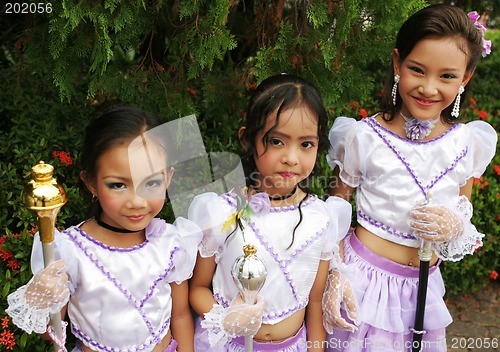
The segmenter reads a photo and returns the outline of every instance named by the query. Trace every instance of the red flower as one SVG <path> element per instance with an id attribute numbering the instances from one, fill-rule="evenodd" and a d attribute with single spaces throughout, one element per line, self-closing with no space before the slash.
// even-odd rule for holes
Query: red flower
<path id="1" fill-rule="evenodd" d="M 1 319 L 1 327 L 4 329 L 8 328 L 9 318 L 10 317 L 6 316 Z"/>
<path id="2" fill-rule="evenodd" d="M 356 110 L 359 109 L 360 105 L 360 103 L 356 101 L 350 101 L 349 104 L 352 108 Z"/>
<path id="3" fill-rule="evenodd" d="M 483 181 L 483 177 L 482 176 L 478 178 L 474 178 L 473 183 L 475 185 L 481 183 Z"/>
<path id="4" fill-rule="evenodd" d="M 0 345 L 4 345 L 7 350 L 13 350 L 13 348 L 16 344 L 15 337 L 14 339 L 14 334 L 12 331 L 4 329 L 2 333 L 0 335 Z"/>
<path id="5" fill-rule="evenodd" d="M 470 104 L 473 105 L 477 105 L 477 103 L 475 99 L 471 97 L 469 100 Z"/>
<path id="6" fill-rule="evenodd" d="M 16 271 L 20 269 L 20 265 L 17 261 L 17 260 L 13 258 L 9 260 L 8 261 L 6 265 L 9 268 L 13 271 Z"/>
<path id="7" fill-rule="evenodd" d="M 3 261 L 8 261 L 13 256 L 12 252 L 11 252 L 7 250 L 0 249 L 0 256 L 1 256 Z"/>
<path id="8" fill-rule="evenodd" d="M 495 271 L 497 270 L 492 270 L 492 272 L 490 274 L 490 279 L 491 277 L 494 281 L 495 280 L 497 279 L 499 274 Z"/>
<path id="9" fill-rule="evenodd" d="M 500 165 L 496 164 L 493 166 L 493 168 L 495 171 L 498 177 L 499 175 L 500 177 Z"/>
<path id="10" fill-rule="evenodd" d="M 71 165 L 72 164 L 72 160 L 69 152 L 61 151 L 55 151 L 52 153 L 54 157 L 58 157 L 61 163 L 66 165 L 67 166 Z"/>
<path id="11" fill-rule="evenodd" d="M 479 188 L 481 190 L 488 186 L 490 184 L 488 183 L 490 182 L 486 181 L 483 183 L 482 184 Z"/>
<path id="12" fill-rule="evenodd" d="M 366 109 L 360 109 L 358 114 L 363 118 L 366 118 L 368 115 Z"/>
<path id="13" fill-rule="evenodd" d="M 488 113 L 486 111 L 482 110 L 477 113 L 479 118 L 483 120 L 489 119 L 488 118 Z"/>

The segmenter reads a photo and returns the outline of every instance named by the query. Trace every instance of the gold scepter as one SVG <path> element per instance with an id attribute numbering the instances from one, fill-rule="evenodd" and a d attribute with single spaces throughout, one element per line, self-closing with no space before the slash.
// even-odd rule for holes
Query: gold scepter
<path id="1" fill-rule="evenodd" d="M 36 212 L 38 220 L 38 228 L 42 246 L 44 265 L 46 267 L 55 260 L 54 253 L 54 228 L 57 215 L 60 209 L 67 201 L 66 193 L 61 185 L 58 185 L 56 179 L 52 177 L 54 169 L 52 165 L 40 161 L 37 165 L 33 166 L 32 170 L 34 178 L 28 182 L 22 193 L 22 201 L 27 208 Z M 60 313 L 50 314 L 51 324 L 57 339 L 61 341 L 63 334 L 62 322 Z M 54 351 L 60 351 L 58 346 L 55 342 L 53 346 Z"/>

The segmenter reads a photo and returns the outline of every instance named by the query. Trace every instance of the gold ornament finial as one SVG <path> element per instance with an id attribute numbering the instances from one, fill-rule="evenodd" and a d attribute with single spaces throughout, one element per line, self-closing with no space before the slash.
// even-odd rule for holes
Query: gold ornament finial
<path id="1" fill-rule="evenodd" d="M 57 184 L 57 182 L 53 177 L 53 166 L 41 161 L 32 167 L 33 179 L 29 181 L 22 193 L 22 199 L 24 204 L 27 208 L 36 212 L 39 220 L 40 226 L 39 230 L 42 242 L 46 243 L 54 241 L 54 228 L 56 215 L 61 207 L 66 203 L 67 199 L 63 186 Z"/>
<path id="2" fill-rule="evenodd" d="M 243 249 L 244 256 L 247 257 L 256 255 L 257 251 L 257 248 L 252 244 L 248 244 L 244 246 Z"/>

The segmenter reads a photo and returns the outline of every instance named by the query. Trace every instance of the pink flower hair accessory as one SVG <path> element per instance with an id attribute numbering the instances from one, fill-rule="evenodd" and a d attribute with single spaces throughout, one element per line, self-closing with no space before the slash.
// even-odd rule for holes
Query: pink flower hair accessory
<path id="1" fill-rule="evenodd" d="M 483 45 L 483 51 L 482 56 L 485 57 L 489 54 L 491 53 L 491 40 L 486 40 L 485 37 L 485 33 L 488 29 L 481 23 L 477 21 L 479 20 L 480 16 L 477 11 L 473 11 L 468 13 L 468 17 L 473 21 L 475 27 L 481 32 Z"/>

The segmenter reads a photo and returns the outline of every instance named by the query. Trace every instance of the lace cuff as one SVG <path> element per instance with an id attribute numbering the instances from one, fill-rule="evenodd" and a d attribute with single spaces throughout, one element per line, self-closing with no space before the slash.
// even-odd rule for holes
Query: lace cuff
<path id="1" fill-rule="evenodd" d="M 209 342 L 211 347 L 219 346 L 223 346 L 233 339 L 236 335 L 232 334 L 224 329 L 223 324 L 223 320 L 226 314 L 225 309 L 222 305 L 218 304 L 214 304 L 212 309 L 208 312 L 204 314 L 204 320 L 201 321 L 201 326 L 207 330 Z"/>
<path id="2" fill-rule="evenodd" d="M 475 226 L 470 222 L 473 214 L 473 207 L 469 200 L 464 196 L 460 196 L 458 201 L 452 209 L 457 216 L 462 220 L 463 228 L 462 234 L 456 238 L 445 242 L 437 242 L 433 243 L 433 248 L 439 258 L 443 260 L 456 262 L 464 258 L 465 255 L 469 254 L 473 254 L 475 250 L 483 245 L 482 240 L 484 234 L 478 232 Z"/>
<path id="3" fill-rule="evenodd" d="M 8 307 L 5 311 L 12 319 L 12 322 L 17 326 L 29 334 L 33 332 L 40 334 L 46 333 L 50 318 L 50 314 L 54 314 L 60 312 L 67 302 L 68 301 L 64 301 L 59 304 L 51 306 L 47 308 L 38 308 L 31 305 L 26 301 L 26 290 L 33 281 L 33 277 L 26 285 L 22 286 L 12 293 L 7 297 Z"/>
<path id="4" fill-rule="evenodd" d="M 353 265 L 345 264 L 338 253 L 334 253 L 332 259 L 331 257 L 329 268 L 329 272 L 332 273 L 333 271 L 337 271 L 341 273 L 352 273 L 353 269 Z"/>

